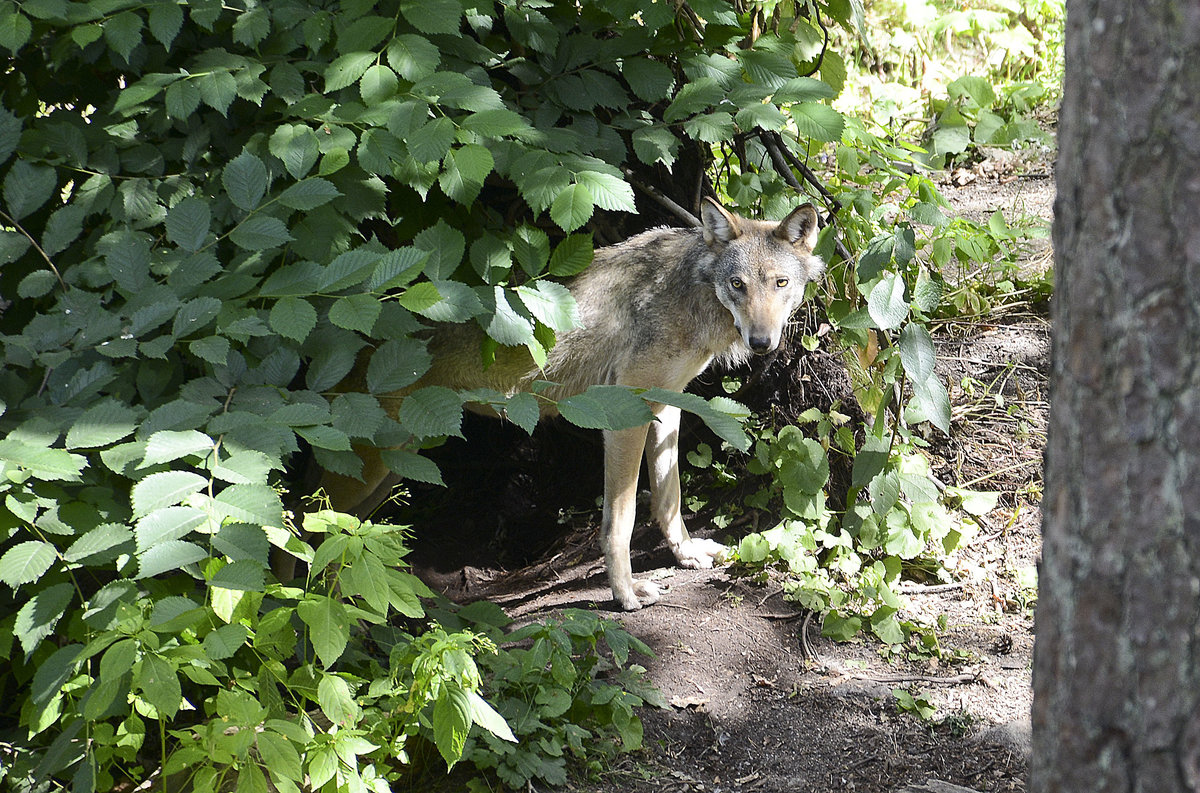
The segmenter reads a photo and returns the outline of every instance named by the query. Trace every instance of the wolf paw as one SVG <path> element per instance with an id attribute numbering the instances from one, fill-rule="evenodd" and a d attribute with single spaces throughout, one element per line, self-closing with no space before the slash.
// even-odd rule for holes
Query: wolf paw
<path id="1" fill-rule="evenodd" d="M 649 581 L 633 580 L 632 585 L 627 593 L 622 594 L 614 590 L 614 598 L 621 609 L 627 611 L 634 611 L 655 603 L 661 598 L 661 590 L 657 584 Z"/>
<path id="2" fill-rule="evenodd" d="M 720 543 L 709 539 L 688 538 L 673 550 L 680 566 L 689 569 L 710 569 L 716 564 L 726 560 L 729 549 Z"/>

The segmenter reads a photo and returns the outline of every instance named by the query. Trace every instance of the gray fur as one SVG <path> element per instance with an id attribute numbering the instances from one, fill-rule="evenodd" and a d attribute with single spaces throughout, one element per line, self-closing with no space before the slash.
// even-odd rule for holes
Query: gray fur
<path id="1" fill-rule="evenodd" d="M 558 401 L 598 383 L 681 390 L 716 359 L 736 363 L 778 347 L 786 323 L 803 298 L 806 283 L 819 277 L 825 266 L 812 252 L 817 232 L 817 214 L 807 203 L 778 223 L 743 219 L 708 199 L 702 208 L 702 229 L 652 229 L 617 245 L 598 250 L 591 266 L 567 284 L 579 307 L 582 326 L 562 335 L 550 352 L 545 371 L 539 371 L 524 348 L 500 348 L 495 363 L 484 371 L 480 358 L 481 331 L 471 323 L 437 329 L 429 344 L 434 366 L 411 390 L 432 384 L 465 389 L 488 387 L 510 394 L 529 389 L 534 380 L 548 380 L 558 384 L 545 394 Z M 710 567 L 726 550 L 715 541 L 690 539 L 681 519 L 678 467 L 678 409 L 658 405 L 651 425 L 605 434 L 605 500 L 602 537 L 614 599 L 627 611 L 655 602 L 660 594 L 656 584 L 632 579 L 629 550 L 640 457 L 645 451 L 651 472 L 652 510 L 682 567 Z M 374 450 L 358 449 L 364 460 L 364 483 L 327 473 L 322 482 L 336 509 L 369 513 L 386 495 L 388 473 Z"/>

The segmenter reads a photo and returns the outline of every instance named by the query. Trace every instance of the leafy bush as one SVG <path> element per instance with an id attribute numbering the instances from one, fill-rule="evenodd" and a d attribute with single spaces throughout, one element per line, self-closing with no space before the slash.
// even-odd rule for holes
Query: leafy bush
<path id="1" fill-rule="evenodd" d="M 908 418 L 949 428 L 948 402 L 932 374 L 922 322 L 931 309 L 930 275 L 912 227 L 940 214 L 928 179 L 895 176 L 910 152 L 879 139 L 829 106 L 845 80 L 846 60 L 825 47 L 824 19 L 861 34 L 856 3 L 760 3 L 741 15 L 719 0 L 688 3 L 509 0 L 480 5 L 451 0 L 123 3 L 36 1 L 0 4 L 0 45 L 14 56 L 0 81 L 0 293 L 9 297 L 0 307 L 0 522 L 0 648 L 4 722 L 21 726 L 5 738 L 4 782 L 16 790 L 66 782 L 83 791 L 177 773 L 200 791 L 236 778 L 240 790 L 310 786 L 330 790 L 385 790 L 414 735 L 428 733 L 449 764 L 466 753 L 510 781 L 557 778 L 559 755 L 584 748 L 581 727 L 637 745 L 633 705 L 649 696 L 631 667 L 617 676 L 625 694 L 598 681 L 597 636 L 622 667 L 630 640 L 614 629 L 570 614 L 561 628 L 529 628 L 534 650 L 492 656 L 497 635 L 435 627 L 409 636 L 383 623 L 424 619 L 423 587 L 399 568 L 404 543 L 395 530 L 322 513 L 304 520 L 322 543 L 313 548 L 297 539 L 282 497 L 287 464 L 303 447 L 326 469 L 355 476 L 361 465 L 352 445 L 378 444 L 392 469 L 412 480 L 440 482 L 439 471 L 416 451 L 459 432 L 464 403 L 490 405 L 527 430 L 536 420 L 536 396 L 425 388 L 396 406 L 381 396 L 416 382 L 432 361 L 417 331 L 428 322 L 477 322 L 497 345 L 525 347 L 537 361 L 575 316 L 569 293 L 555 282 L 590 263 L 594 228 L 611 240 L 714 188 L 739 208 L 778 217 L 795 203 L 807 163 L 832 150 L 839 175 L 826 199 L 859 263 L 832 270 L 830 316 L 848 343 L 867 345 L 872 332 L 901 334 L 871 376 L 877 404 L 896 381 L 919 388 Z M 561 407 L 584 427 L 619 427 L 630 401 L 673 399 L 703 417 L 731 447 L 749 448 L 731 401 L 607 390 Z M 311 563 L 304 587 L 279 584 L 266 568 L 272 546 Z M 506 750 L 509 725 L 480 696 L 489 674 L 514 734 L 536 736 L 545 756 Z M 513 691 L 528 684 L 544 692 L 539 714 L 522 714 Z M 893 231 L 881 211 L 899 190 L 909 224 Z M 536 666 L 524 652 L 549 652 L 551 677 L 528 683 Z M 361 390 L 334 391 L 359 360 L 365 373 Z M 836 259 L 832 229 L 821 250 Z"/>

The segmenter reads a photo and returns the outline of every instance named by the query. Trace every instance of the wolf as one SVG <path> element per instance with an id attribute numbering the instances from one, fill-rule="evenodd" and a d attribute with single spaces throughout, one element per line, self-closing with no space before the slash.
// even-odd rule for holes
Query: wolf
<path id="1" fill-rule="evenodd" d="M 456 389 L 492 388 L 508 395 L 529 390 L 537 379 L 557 384 L 538 393 L 558 401 L 597 384 L 682 390 L 715 360 L 736 364 L 778 348 L 788 319 L 802 301 L 807 283 L 821 276 L 825 263 L 813 253 L 818 231 L 818 213 L 810 203 L 798 207 L 779 223 L 753 220 L 736 215 L 709 197 L 702 204 L 700 229 L 656 228 L 595 252 L 593 264 L 566 284 L 579 308 L 580 326 L 559 336 L 541 371 L 524 348 L 500 347 L 492 364 L 485 368 L 479 351 L 484 332 L 472 324 L 446 325 L 433 330 L 427 346 L 434 361 L 426 374 L 396 397 L 425 386 L 438 385 Z M 654 420 L 640 427 L 604 432 L 604 485 L 601 542 L 614 601 L 625 611 L 656 603 L 662 593 L 654 582 L 633 579 L 629 552 L 641 458 L 644 452 L 650 476 L 652 513 L 680 567 L 711 568 L 727 549 L 718 542 L 690 537 L 682 518 L 678 454 L 679 408 L 659 404 L 651 406 Z M 375 449 L 357 448 L 364 464 L 362 481 L 327 472 L 320 482 L 335 509 L 365 515 L 382 503 L 395 481 Z M 543 400 L 543 416 L 555 414 L 553 403 Z M 384 399 L 394 412 L 399 399 Z"/>

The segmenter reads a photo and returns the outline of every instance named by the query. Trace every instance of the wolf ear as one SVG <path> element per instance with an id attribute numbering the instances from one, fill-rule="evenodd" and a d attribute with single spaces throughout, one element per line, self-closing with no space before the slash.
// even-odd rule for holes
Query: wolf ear
<path id="1" fill-rule="evenodd" d="M 807 203 L 794 209 L 777 227 L 774 232 L 775 236 L 792 244 L 803 243 L 810 251 L 815 247 L 818 231 L 818 215 L 812 204 Z"/>
<path id="2" fill-rule="evenodd" d="M 706 196 L 701 205 L 701 218 L 705 243 L 711 246 L 716 242 L 727 243 L 732 241 L 741 235 L 741 231 L 738 217 L 731 213 L 712 198 Z"/>

